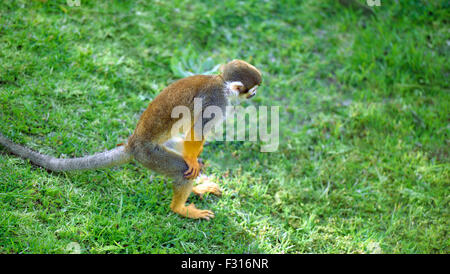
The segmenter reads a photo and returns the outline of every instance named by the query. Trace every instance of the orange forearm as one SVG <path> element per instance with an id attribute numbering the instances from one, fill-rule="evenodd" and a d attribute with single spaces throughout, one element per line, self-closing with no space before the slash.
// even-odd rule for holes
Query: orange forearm
<path id="1" fill-rule="evenodd" d="M 184 158 L 197 159 L 197 158 L 202 151 L 203 149 L 204 139 L 202 135 L 201 140 L 196 140 L 195 136 L 196 134 L 194 127 L 194 125 L 192 125 L 190 130 L 186 135 L 183 147 L 183 154 Z M 197 138 L 199 137 L 198 135 Z"/>
<path id="2" fill-rule="evenodd" d="M 197 177 L 200 171 L 201 166 L 198 162 L 198 157 L 203 150 L 204 138 L 199 141 L 194 140 L 195 132 L 193 126 L 186 136 L 186 139 L 183 144 L 183 150 L 182 155 L 189 168 L 185 173 L 186 178 L 193 178 Z"/>

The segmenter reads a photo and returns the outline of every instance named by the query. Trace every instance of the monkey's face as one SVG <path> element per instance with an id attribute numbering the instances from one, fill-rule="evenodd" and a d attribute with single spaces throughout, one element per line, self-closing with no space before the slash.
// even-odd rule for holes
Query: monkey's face
<path id="1" fill-rule="evenodd" d="M 242 84 L 237 86 L 238 92 L 238 97 L 241 99 L 249 99 L 255 96 L 257 92 L 257 87 L 258 89 L 259 85 L 255 85 L 249 89 L 248 89 Z"/>
<path id="2" fill-rule="evenodd" d="M 260 85 L 253 85 L 250 89 L 246 88 L 244 84 L 242 82 L 238 81 L 228 82 L 227 86 L 228 92 L 229 90 L 229 95 L 240 98 L 241 99 L 249 99 L 256 95 L 258 86 Z"/>

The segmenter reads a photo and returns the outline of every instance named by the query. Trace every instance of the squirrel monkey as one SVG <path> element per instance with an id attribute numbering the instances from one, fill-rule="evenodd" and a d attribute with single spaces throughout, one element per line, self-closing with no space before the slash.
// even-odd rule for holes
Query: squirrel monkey
<path id="1" fill-rule="evenodd" d="M 255 67 L 241 60 L 233 60 L 220 68 L 220 75 L 196 75 L 181 79 L 166 87 L 148 106 L 141 116 L 133 133 L 129 138 L 127 143 L 111 150 L 80 158 L 62 159 L 44 155 L 12 142 L 0 133 L 0 143 L 13 153 L 23 158 L 27 158 L 35 164 L 51 171 L 64 171 L 94 169 L 122 164 L 134 159 L 146 167 L 173 179 L 173 197 L 170 207 L 172 211 L 182 216 L 195 219 L 209 219 L 214 217 L 214 213 L 208 210 L 197 209 L 194 204 L 185 205 L 191 191 L 200 196 L 208 192 L 218 195 L 222 194 L 219 187 L 210 181 L 193 187 L 193 179 L 199 175 L 202 165 L 198 162 L 198 158 L 203 149 L 206 133 L 202 132 L 200 138 L 195 138 L 196 121 L 201 121 L 202 128 L 210 119 L 204 118 L 200 119 L 193 117 L 190 128 L 185 134 L 186 138 L 176 142 L 171 139 L 171 127 L 179 120 L 171 115 L 173 109 L 177 106 L 184 106 L 189 108 L 192 116 L 194 112 L 194 98 L 202 98 L 202 111 L 209 106 L 216 106 L 224 111 L 229 102 L 228 97 L 235 96 L 248 99 L 255 95 L 257 87 L 261 84 L 262 75 Z"/>

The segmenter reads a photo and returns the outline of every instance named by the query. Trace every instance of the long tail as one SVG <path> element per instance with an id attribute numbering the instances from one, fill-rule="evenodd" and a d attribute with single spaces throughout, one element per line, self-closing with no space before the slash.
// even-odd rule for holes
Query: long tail
<path id="1" fill-rule="evenodd" d="M 33 163 L 46 169 L 53 171 L 61 171 L 82 170 L 102 168 L 123 164 L 128 162 L 134 157 L 126 150 L 126 146 L 120 146 L 108 151 L 103 152 L 92 155 L 79 158 L 72 158 L 66 159 L 56 158 L 36 152 L 13 142 L 0 133 L 0 144 L 6 147 L 11 152 L 23 158 L 28 159 Z"/>

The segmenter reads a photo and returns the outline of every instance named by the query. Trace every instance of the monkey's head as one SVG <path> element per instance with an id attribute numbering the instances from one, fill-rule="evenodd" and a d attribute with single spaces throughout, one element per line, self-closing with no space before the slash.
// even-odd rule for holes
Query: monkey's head
<path id="1" fill-rule="evenodd" d="M 227 85 L 227 87 L 233 95 L 248 99 L 256 95 L 257 89 L 262 81 L 262 76 L 258 69 L 257 69 L 252 65 L 244 61 L 240 60 L 234 60 L 220 67 L 221 74 Z"/>

